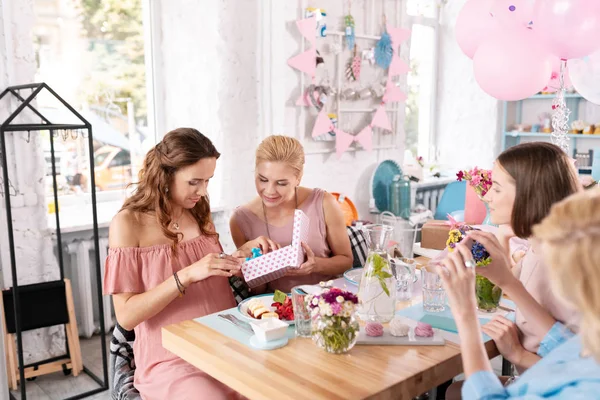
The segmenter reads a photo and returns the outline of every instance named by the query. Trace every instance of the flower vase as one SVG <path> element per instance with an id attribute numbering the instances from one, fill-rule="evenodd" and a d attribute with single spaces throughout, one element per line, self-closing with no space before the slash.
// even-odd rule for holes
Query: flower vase
<path id="1" fill-rule="evenodd" d="M 483 225 L 487 225 L 498 226 L 491 222 L 491 217 L 488 203 L 486 202 L 484 202 L 486 210 L 486 214 L 485 218 L 482 223 Z"/>
<path id="2" fill-rule="evenodd" d="M 476 290 L 477 306 L 478 310 L 485 312 L 492 313 L 496 311 L 500 303 L 500 300 L 502 296 L 502 289 L 494 284 L 488 279 L 480 275 L 476 275 Z"/>
<path id="3" fill-rule="evenodd" d="M 466 186 L 465 205 L 465 211 L 464 222 L 470 225 L 478 225 L 482 223 L 486 217 L 486 209 L 485 204 L 472 186 L 467 182 Z"/>
<path id="4" fill-rule="evenodd" d="M 313 342 L 326 351 L 335 354 L 342 354 L 347 352 L 353 348 L 357 340 L 360 327 L 358 322 L 355 317 L 355 313 L 351 312 L 349 316 L 337 315 L 329 316 L 317 315 L 313 318 L 311 334 Z"/>

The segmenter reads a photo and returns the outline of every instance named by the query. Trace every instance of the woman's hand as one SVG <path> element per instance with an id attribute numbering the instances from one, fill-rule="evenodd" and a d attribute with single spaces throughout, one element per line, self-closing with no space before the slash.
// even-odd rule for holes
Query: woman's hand
<path id="1" fill-rule="evenodd" d="M 519 365 L 525 351 L 519 340 L 516 326 L 513 322 L 502 316 L 498 316 L 482 327 L 482 331 L 493 339 L 501 355 L 513 364 Z"/>
<path id="2" fill-rule="evenodd" d="M 467 268 L 465 265 L 466 261 L 472 260 L 471 252 L 462 242 L 456 246 L 455 251 L 451 252 L 441 262 L 442 266 L 437 266 L 437 271 L 441 278 L 445 290 L 447 294 L 454 318 L 475 316 L 476 312 L 475 275 L 475 267 Z"/>
<path id="3" fill-rule="evenodd" d="M 470 248 L 474 240 L 482 244 L 490 255 L 491 259 L 491 263 L 484 267 L 478 267 L 477 273 L 487 278 L 495 284 L 502 288 L 514 282 L 516 279 L 511 270 L 512 265 L 506 250 L 502 246 L 496 237 L 492 233 L 473 230 L 467 232 L 467 240 L 463 244 Z"/>
<path id="4" fill-rule="evenodd" d="M 314 253 L 307 244 L 302 242 L 301 244 L 304 250 L 306 255 L 305 262 L 298 268 L 289 268 L 286 275 L 298 276 L 299 275 L 307 275 L 313 273 L 316 265 L 316 262 Z"/>
<path id="5" fill-rule="evenodd" d="M 240 272 L 243 259 L 234 257 L 226 254 L 222 259 L 218 253 L 210 253 L 200 260 L 183 269 L 180 279 L 185 288 L 186 287 L 193 283 L 198 282 L 212 276 L 222 276 L 229 277 Z"/>
<path id="6" fill-rule="evenodd" d="M 245 249 L 250 250 L 253 248 L 260 248 L 263 255 L 275 250 L 282 248 L 279 244 L 264 236 L 259 236 L 258 238 L 249 241 L 239 249 Z"/>

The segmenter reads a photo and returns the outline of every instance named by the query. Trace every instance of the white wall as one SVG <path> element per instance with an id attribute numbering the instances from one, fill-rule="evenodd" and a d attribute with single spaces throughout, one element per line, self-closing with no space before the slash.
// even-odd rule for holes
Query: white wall
<path id="1" fill-rule="evenodd" d="M 446 2 L 441 11 L 441 27 L 437 109 L 436 132 L 441 162 L 456 169 L 475 166 L 490 167 L 500 149 L 500 119 L 502 115 L 500 102 L 482 91 L 475 80 L 471 60 L 461 52 L 454 35 L 454 27 L 459 11 L 467 0 L 454 0 Z"/>
<path id="2" fill-rule="evenodd" d="M 7 134 L 7 149 L 10 180 L 19 193 L 16 197 L 11 196 L 14 235 L 17 263 L 18 279 L 19 285 L 59 279 L 59 271 L 52 250 L 51 238 L 47 230 L 46 209 L 44 197 L 44 166 L 41 143 L 32 132 L 30 144 L 26 142 L 27 133 Z M 32 40 L 30 35 L 34 19 L 32 0 L 0 2 L 0 91 L 10 85 L 32 83 L 35 71 L 35 63 Z M 64 337 L 57 327 L 26 332 L 23 336 L 24 355 L 26 363 L 58 355 L 64 352 Z M 3 288 L 12 286 L 4 197 L 0 197 L 0 264 L 2 268 Z M 4 121 L 8 116 L 10 110 L 14 110 L 18 104 L 5 97 L 0 103 L 0 121 Z M 32 122 L 31 118 L 25 117 L 16 121 L 21 123 Z M 30 92 L 21 92 L 22 97 Z"/>
<path id="3" fill-rule="evenodd" d="M 213 140 L 222 154 L 215 179 L 223 184 L 211 191 L 212 201 L 230 209 L 247 201 L 255 195 L 253 176 L 255 148 L 262 139 L 271 134 L 284 134 L 296 137 L 304 143 L 307 155 L 303 184 L 310 187 L 318 187 L 347 194 L 356 203 L 362 218 L 368 217 L 368 184 L 371 173 L 377 162 L 387 158 L 392 158 L 400 161 L 403 153 L 402 138 L 396 150 L 362 151 L 347 153 L 338 161 L 336 154 L 309 154 L 313 151 L 334 145 L 315 144 L 309 136 L 316 113 L 303 114 L 294 104 L 300 93 L 300 74 L 287 65 L 287 59 L 300 52 L 301 38 L 294 23 L 302 14 L 301 1 L 248 1 L 224 0 L 219 2 L 187 3 L 160 2 L 161 58 L 161 80 L 166 96 L 161 100 L 167 130 L 182 126 L 194 126 Z M 385 5 L 391 22 L 400 3 L 390 0 L 383 2 L 367 0 L 354 0 L 352 4 L 352 12 L 356 20 L 358 33 L 380 34 L 381 4 Z M 345 3 L 335 0 L 325 0 L 318 3 L 329 13 L 328 25 L 340 30 Z M 377 24 L 371 27 L 371 9 Z M 401 118 L 397 134 L 403 137 Z M 221 230 L 222 238 L 229 233 Z"/>

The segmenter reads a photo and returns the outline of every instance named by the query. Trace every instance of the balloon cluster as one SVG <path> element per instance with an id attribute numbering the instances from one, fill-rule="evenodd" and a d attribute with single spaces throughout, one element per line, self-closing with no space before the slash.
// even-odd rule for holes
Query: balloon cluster
<path id="1" fill-rule="evenodd" d="M 542 91 L 563 91 L 565 87 L 572 85 L 581 96 L 600 105 L 600 0 L 468 0 L 459 14 L 456 24 L 456 39 L 463 52 L 473 60 L 475 78 L 485 92 L 498 99 L 508 101 L 521 100 Z"/>

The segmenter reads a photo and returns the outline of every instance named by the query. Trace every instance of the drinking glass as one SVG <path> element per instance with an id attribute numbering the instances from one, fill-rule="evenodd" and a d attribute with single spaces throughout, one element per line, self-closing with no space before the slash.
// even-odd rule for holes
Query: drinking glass
<path id="1" fill-rule="evenodd" d="M 396 299 L 402 301 L 410 300 L 412 297 L 413 285 L 415 276 L 416 264 L 415 260 L 411 258 L 395 258 L 390 260 L 393 272 L 396 279 Z"/>
<path id="2" fill-rule="evenodd" d="M 421 270 L 422 284 L 423 306 L 424 311 L 429 312 L 441 312 L 445 310 L 446 304 L 446 295 L 442 285 L 441 277 L 431 269 L 423 268 Z"/>
<path id="3" fill-rule="evenodd" d="M 311 337 L 311 318 L 310 311 L 305 302 L 306 293 L 299 285 L 291 289 L 292 304 L 294 313 L 295 329 L 296 336 L 301 337 Z"/>

